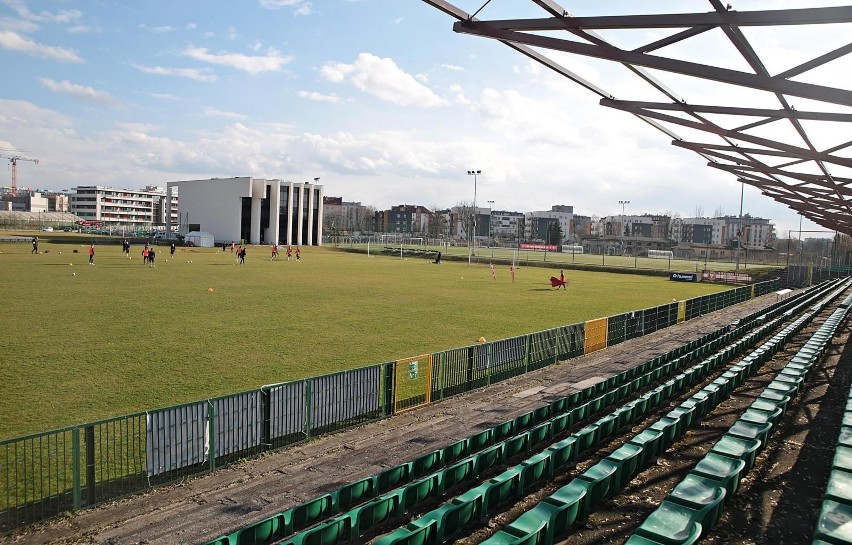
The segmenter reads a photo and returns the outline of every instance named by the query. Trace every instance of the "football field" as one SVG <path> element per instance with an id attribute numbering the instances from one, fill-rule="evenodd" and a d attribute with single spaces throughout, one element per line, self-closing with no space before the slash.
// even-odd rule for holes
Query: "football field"
<path id="1" fill-rule="evenodd" d="M 569 285 L 566 291 L 550 288 L 549 276 L 559 276 L 559 269 L 519 266 L 513 283 L 508 265 L 495 265 L 495 280 L 488 265 L 449 261 L 437 266 L 429 258 L 347 253 L 324 247 L 302 247 L 302 260 L 271 259 L 269 247 L 249 246 L 245 264 L 239 265 L 235 255 L 220 249 L 181 248 L 170 258 L 167 247 L 158 247 L 155 268 L 143 265 L 140 245 L 133 246 L 128 260 L 118 244 L 95 243 L 94 265 L 88 265 L 88 245 L 41 241 L 37 256 L 28 243 L 0 243 L 0 286 L 5 297 L 0 343 L 0 439 L 247 390 L 258 386 L 318 375 L 472 344 L 482 337 L 490 341 L 721 291 L 723 286 L 675 282 L 660 277 L 565 270 Z"/>

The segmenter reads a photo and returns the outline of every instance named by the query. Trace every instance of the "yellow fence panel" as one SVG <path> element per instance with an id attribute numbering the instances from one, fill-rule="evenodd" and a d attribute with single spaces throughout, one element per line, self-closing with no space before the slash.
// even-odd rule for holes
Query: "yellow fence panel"
<path id="1" fill-rule="evenodd" d="M 680 323 L 684 321 L 686 316 L 686 300 L 681 300 L 683 301 L 678 301 L 678 307 L 677 322 Z"/>
<path id="2" fill-rule="evenodd" d="M 431 402 L 432 354 L 427 354 L 419 356 L 397 360 L 395 365 L 394 388 L 394 414 L 421 407 Z"/>
<path id="3" fill-rule="evenodd" d="M 608 318 L 602 318 L 585 322 L 585 348 L 584 353 L 590 353 L 607 347 L 607 330 Z"/>

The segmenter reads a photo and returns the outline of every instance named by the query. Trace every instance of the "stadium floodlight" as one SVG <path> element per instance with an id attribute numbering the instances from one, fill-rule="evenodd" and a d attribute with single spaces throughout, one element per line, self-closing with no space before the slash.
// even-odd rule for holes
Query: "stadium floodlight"
<path id="1" fill-rule="evenodd" d="M 476 206 L 477 184 L 477 177 L 483 172 L 480 170 L 468 170 L 466 174 L 474 176 L 474 189 L 473 212 L 473 227 L 472 232 L 473 238 L 468 234 L 469 248 L 469 265 L 471 264 L 471 260 L 475 243 L 476 229 L 477 224 L 476 219 L 477 211 Z"/>

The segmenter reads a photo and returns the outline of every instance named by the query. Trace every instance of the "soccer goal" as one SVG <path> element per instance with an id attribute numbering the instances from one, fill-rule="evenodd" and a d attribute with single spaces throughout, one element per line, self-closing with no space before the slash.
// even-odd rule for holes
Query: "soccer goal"
<path id="1" fill-rule="evenodd" d="M 673 251 L 655 250 L 648 250 L 648 257 L 652 259 L 665 259 L 669 260 L 673 259 Z"/>
<path id="2" fill-rule="evenodd" d="M 582 245 L 562 245 L 562 253 L 577 254 L 584 254 Z"/>

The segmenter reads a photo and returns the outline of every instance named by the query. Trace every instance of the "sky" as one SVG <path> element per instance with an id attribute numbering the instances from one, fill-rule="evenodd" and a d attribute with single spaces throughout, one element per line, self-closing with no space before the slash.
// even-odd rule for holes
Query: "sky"
<path id="1" fill-rule="evenodd" d="M 418 0 L 197 0 L 129 2 L 114 0 L 0 0 L 0 148 L 24 150 L 22 154 L 40 162 L 18 161 L 18 186 L 56 191 L 91 184 L 120 188 L 164 187 L 168 181 L 241 176 L 307 181 L 319 177 L 326 194 L 382 209 L 403 203 L 445 209 L 476 198 L 478 207 L 524 212 L 549 209 L 554 205 L 573 205 L 575 214 L 597 216 L 667 212 L 685 217 L 740 214 L 741 186 L 732 175 L 709 168 L 702 156 L 670 145 L 672 139 L 632 116 L 599 105 L 597 96 L 496 41 L 452 32 L 453 18 Z M 754 29 L 746 34 L 773 74 L 848 42 L 848 26 L 823 25 L 807 38 L 803 29 Z M 553 53 L 560 63 L 619 97 L 659 99 L 623 66 Z M 773 220 L 780 239 L 801 226 L 798 214 L 745 185 L 742 212 Z M 706 33 L 672 54 L 743 69 L 721 34 Z M 471 14 L 484 4 L 480 19 L 545 16 L 532 2 L 458 0 L 455 4 Z M 561 2 L 574 15 L 635 14 L 641 2 Z M 728 89 L 705 90 L 689 78 L 662 73 L 657 76 L 695 104 L 712 94 L 748 92 Z M 737 10 L 827 6 L 842 3 L 753 0 L 734 2 Z M 662 36 L 646 31 L 599 32 L 618 46 L 646 43 Z M 844 57 L 823 74 L 837 87 L 852 89 L 852 64 Z M 657 11 L 711 11 L 708 2 L 648 2 Z M 824 228 L 804 219 L 805 236 L 831 236 Z M 4 163 L 0 185 L 11 185 L 11 166 Z"/>

